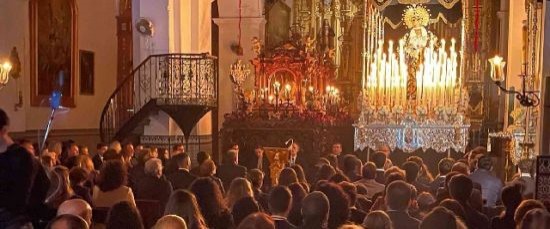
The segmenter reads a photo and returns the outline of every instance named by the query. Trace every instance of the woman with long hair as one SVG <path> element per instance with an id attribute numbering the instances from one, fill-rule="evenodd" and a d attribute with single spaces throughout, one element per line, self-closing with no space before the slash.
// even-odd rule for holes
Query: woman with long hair
<path id="1" fill-rule="evenodd" d="M 61 166 L 56 166 L 52 171 L 51 177 L 55 185 L 52 193 L 46 198 L 45 203 L 51 208 L 56 209 L 65 201 L 74 197 L 74 192 L 70 185 L 69 176 L 69 171 L 67 167 Z"/>
<path id="2" fill-rule="evenodd" d="M 233 221 L 232 216 L 223 199 L 223 196 L 218 185 L 211 179 L 207 177 L 197 178 L 190 186 L 190 191 L 194 193 L 196 197 L 202 213 L 209 228 L 214 229 L 221 229 L 232 228 L 234 224 Z"/>
<path id="3" fill-rule="evenodd" d="M 244 197 L 254 197 L 254 194 L 250 182 L 244 178 L 235 178 L 231 183 L 230 187 L 227 193 L 226 199 L 225 200 L 227 205 L 229 209 L 232 209 L 234 204 L 240 199 Z"/>
<path id="4" fill-rule="evenodd" d="M 127 175 L 126 166 L 124 166 L 123 162 L 119 160 L 110 160 L 104 162 L 96 186 L 94 186 L 92 199 L 95 207 L 110 207 L 121 201 L 127 201 L 135 206 L 135 202 L 133 193 L 131 189 L 126 186 L 127 179 Z"/>
<path id="5" fill-rule="evenodd" d="M 137 208 L 131 203 L 123 201 L 112 206 L 109 211 L 106 222 L 106 229 L 143 229 L 144 227 L 141 216 Z"/>
<path id="6" fill-rule="evenodd" d="M 200 210 L 196 199 L 194 194 L 189 191 L 185 190 L 175 190 L 171 195 L 167 203 L 165 208 L 164 215 L 175 215 L 179 216 L 183 218 L 187 224 L 188 228 L 193 229 L 208 229 L 204 218 Z"/>

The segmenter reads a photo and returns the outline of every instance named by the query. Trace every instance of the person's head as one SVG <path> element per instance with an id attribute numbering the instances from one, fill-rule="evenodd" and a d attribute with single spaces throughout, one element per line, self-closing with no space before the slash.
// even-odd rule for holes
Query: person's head
<path id="1" fill-rule="evenodd" d="M 244 197 L 248 197 L 249 196 L 253 197 L 254 195 L 251 184 L 248 180 L 244 178 L 239 177 L 234 179 L 233 179 L 231 183 L 228 191 L 226 195 L 226 201 L 228 208 L 232 208 L 234 203 L 240 199 Z"/>
<path id="2" fill-rule="evenodd" d="M 255 156 L 259 158 L 259 157 L 263 157 L 264 152 L 264 148 L 261 146 L 256 146 L 254 150 L 254 152 Z"/>
<path id="3" fill-rule="evenodd" d="M 166 215 L 158 219 L 156 223 L 153 227 L 153 229 L 188 229 L 187 224 L 185 220 L 179 216 L 175 215 Z"/>
<path id="4" fill-rule="evenodd" d="M 339 184 L 340 188 L 341 187 L 348 197 L 350 203 L 350 207 L 354 207 L 357 199 L 357 188 L 355 184 L 345 181 L 341 182 Z"/>
<path id="5" fill-rule="evenodd" d="M 542 209 L 546 210 L 546 209 L 542 202 L 532 199 L 528 199 L 530 200 L 523 200 L 519 206 L 517 208 L 515 212 L 514 217 L 515 222 L 519 224 L 519 223 L 524 217 L 527 213 L 529 211 L 533 209 Z"/>
<path id="6" fill-rule="evenodd" d="M 337 142 L 332 145 L 332 149 L 331 153 L 334 155 L 335 155 L 339 156 L 342 152 L 342 144 L 339 142 Z"/>
<path id="7" fill-rule="evenodd" d="M 524 217 L 522 218 L 520 222 L 517 222 L 518 227 L 516 228 L 523 229 L 543 229 L 550 228 L 550 214 L 547 210 L 543 209 L 533 209 L 529 211 L 528 211 Z"/>
<path id="8" fill-rule="evenodd" d="M 298 164 L 295 164 L 290 167 L 291 168 L 296 172 L 297 178 L 299 182 L 303 182 L 307 183 L 307 182 L 306 178 L 305 173 L 302 166 Z"/>
<path id="9" fill-rule="evenodd" d="M 27 152 L 34 156 L 36 152 L 32 142 L 26 139 L 21 139 L 23 140 L 19 141 L 19 145 L 27 150 Z"/>
<path id="10" fill-rule="evenodd" d="M 315 228 L 316 225 L 318 229 L 319 228 L 326 228 L 328 224 L 329 212 L 330 206 L 328 197 L 323 193 L 318 191 L 314 191 L 306 196 L 302 202 L 303 228 Z"/>
<path id="11" fill-rule="evenodd" d="M 105 224 L 107 229 L 126 228 L 130 228 L 143 229 L 144 227 L 141 216 L 137 208 L 132 204 L 126 201 L 122 201 L 112 206 L 109 211 Z"/>
<path id="12" fill-rule="evenodd" d="M 472 193 L 473 188 L 473 184 L 472 180 L 468 177 L 462 174 L 460 174 L 452 177 L 449 183 L 449 194 L 450 194 L 452 198 L 456 200 L 462 204 L 467 202 L 469 199 Z"/>
<path id="13" fill-rule="evenodd" d="M 249 215 L 244 219 L 241 222 L 238 226 L 237 229 L 275 229 L 275 224 L 272 218 L 268 215 L 264 213 L 259 212 Z"/>
<path id="14" fill-rule="evenodd" d="M 54 184 L 56 185 L 52 194 L 46 198 L 45 203 L 52 208 L 56 208 L 62 203 L 66 200 L 70 199 L 73 194 L 73 190 L 70 186 L 69 171 L 66 167 L 62 166 L 56 166 L 52 171 L 51 180 L 55 179 Z"/>
<path id="15" fill-rule="evenodd" d="M 470 171 L 468 165 L 462 162 L 456 162 L 452 167 L 451 171 L 459 172 L 460 173 L 464 175 L 469 175 Z"/>
<path id="16" fill-rule="evenodd" d="M 91 226 L 92 216 L 92 209 L 90 205 L 85 201 L 81 199 L 71 199 L 63 202 L 59 207 L 57 211 L 57 216 L 67 214 L 78 216 L 85 220 L 89 226 L 90 224 Z"/>
<path id="17" fill-rule="evenodd" d="M 74 167 L 70 170 L 69 174 L 69 178 L 71 186 L 73 187 L 77 185 L 83 185 L 85 181 L 87 181 L 89 176 L 89 172 L 86 170 L 80 167 Z"/>
<path id="18" fill-rule="evenodd" d="M 163 169 L 162 162 L 160 159 L 156 158 L 151 158 L 153 159 L 148 160 L 145 164 L 144 170 L 147 175 L 153 176 L 159 178 L 162 176 Z"/>
<path id="19" fill-rule="evenodd" d="M 396 172 L 392 172 L 386 176 L 385 183 L 386 186 L 395 181 L 405 181 L 405 178 L 402 173 Z"/>
<path id="20" fill-rule="evenodd" d="M 177 155 L 177 154 L 185 152 L 185 148 L 183 144 L 180 143 L 175 145 L 172 148 L 172 155 Z"/>
<path id="21" fill-rule="evenodd" d="M 387 157 L 385 153 L 381 152 L 377 152 L 372 155 L 372 160 L 378 169 L 383 169 L 386 162 Z"/>
<path id="22" fill-rule="evenodd" d="M 383 211 L 377 210 L 378 211 L 373 211 L 368 214 L 367 215 L 364 220 L 362 224 L 363 227 L 370 229 L 391 229 L 393 228 L 392 223 L 388 215 Z"/>
<path id="23" fill-rule="evenodd" d="M 73 157 L 75 157 L 79 155 L 79 148 L 77 144 L 75 143 L 70 143 L 68 147 L 68 158 Z"/>
<path id="24" fill-rule="evenodd" d="M 98 181 L 98 186 L 101 191 L 106 192 L 116 189 L 126 184 L 127 178 L 127 172 L 126 167 L 121 161 L 117 160 L 111 160 L 104 162 L 99 174 Z"/>
<path id="25" fill-rule="evenodd" d="M 376 165 L 372 162 L 368 162 L 363 166 L 362 171 L 362 177 L 367 180 L 370 180 L 375 179 L 376 175 Z"/>
<path id="26" fill-rule="evenodd" d="M 82 155 L 89 156 L 89 150 L 87 146 L 79 146 L 79 155 Z"/>
<path id="27" fill-rule="evenodd" d="M 117 154 L 121 152 L 122 151 L 122 147 L 120 142 L 116 140 L 112 141 L 109 145 L 109 149 L 113 149 Z"/>
<path id="28" fill-rule="evenodd" d="M 196 159 L 199 166 L 202 165 L 203 162 L 211 158 L 211 157 L 207 152 L 203 151 L 199 151 L 197 154 L 197 155 Z"/>
<path id="29" fill-rule="evenodd" d="M 187 190 L 175 190 L 170 196 L 167 203 L 164 211 L 164 215 L 176 215 L 182 217 L 190 228 L 206 228 L 206 224 L 198 205 L 197 201 L 194 194 Z"/>
<path id="30" fill-rule="evenodd" d="M 407 182 L 412 184 L 412 183 L 416 182 L 417 179 L 419 174 L 420 168 L 417 163 L 410 161 L 406 161 L 402 166 L 405 171 L 406 176 L 406 180 Z"/>
<path id="31" fill-rule="evenodd" d="M 108 148 L 107 144 L 103 143 L 98 143 L 96 146 L 96 152 L 100 155 L 102 156 L 108 149 Z"/>
<path id="32" fill-rule="evenodd" d="M 465 220 L 465 211 L 461 204 L 459 202 L 453 199 L 445 199 L 438 205 L 441 207 L 443 207 L 451 211 L 458 217 L 463 220 Z"/>
<path id="33" fill-rule="evenodd" d="M 258 203 L 257 202 L 253 197 L 249 196 L 248 197 L 244 197 L 235 202 L 232 209 L 232 214 L 235 225 L 239 225 L 242 220 L 247 216 L 254 213 L 259 212 L 260 212 L 260 208 Z"/>
<path id="34" fill-rule="evenodd" d="M 45 154 L 41 156 L 40 159 L 42 166 L 48 171 L 50 171 L 55 165 L 55 161 L 51 154 Z"/>
<path id="35" fill-rule="evenodd" d="M 419 227 L 421 229 L 444 228 L 453 229 L 457 229 L 457 220 L 453 212 L 443 207 L 435 207 L 431 212 L 427 214 L 421 223 Z"/>
<path id="36" fill-rule="evenodd" d="M 274 187 L 271 191 L 269 195 L 268 202 L 269 208 L 272 214 L 278 215 L 286 217 L 288 214 L 290 210 L 292 201 L 292 195 L 289 189 L 285 186 L 283 186 L 279 185 L 279 186 Z"/>
<path id="37" fill-rule="evenodd" d="M 416 197 L 416 201 L 418 204 L 419 211 L 420 210 L 426 212 L 430 210 L 435 202 L 436 202 L 436 200 L 433 195 L 427 192 L 422 192 Z"/>
<path id="38" fill-rule="evenodd" d="M 455 160 L 451 158 L 444 158 L 439 161 L 438 166 L 439 175 L 444 176 L 448 174 L 451 170 L 455 162 Z"/>
<path id="39" fill-rule="evenodd" d="M 202 163 L 199 168 L 199 175 L 205 177 L 214 175 L 216 172 L 217 167 L 216 166 L 213 160 L 209 159 L 208 159 Z"/>
<path id="40" fill-rule="evenodd" d="M 298 210 L 298 213 L 301 207 L 301 203 L 307 194 L 308 192 L 304 187 L 304 186 L 299 183 L 294 183 L 288 186 L 292 196 L 291 213 L 293 208 L 294 209 Z"/>
<path id="41" fill-rule="evenodd" d="M 330 205 L 329 216 L 329 228 L 336 228 L 341 225 L 345 223 L 348 219 L 350 208 L 349 198 L 340 186 L 330 182 L 325 183 L 321 184 L 317 187 L 317 190 L 322 192 L 328 197 Z"/>
<path id="42" fill-rule="evenodd" d="M 315 175 L 315 180 L 316 182 L 322 180 L 327 180 L 331 177 L 336 174 L 335 168 L 329 165 L 323 164 L 317 171 Z"/>
<path id="43" fill-rule="evenodd" d="M 233 149 L 229 150 L 228 150 L 225 155 L 225 162 L 231 164 L 237 164 L 238 162 L 238 151 Z"/>
<path id="44" fill-rule="evenodd" d="M 51 220 L 47 227 L 47 229 L 88 229 L 89 227 L 88 223 L 82 218 L 78 216 L 71 214 L 62 214 L 64 215 L 60 215 L 56 216 L 53 220 Z"/>
<path id="45" fill-rule="evenodd" d="M 358 176 L 361 175 L 361 170 L 362 164 L 361 160 L 354 155 L 350 154 L 344 156 L 343 161 L 342 169 L 345 174 L 350 177 L 354 175 Z"/>
<path id="46" fill-rule="evenodd" d="M 288 186 L 289 185 L 293 183 L 298 182 L 298 180 L 296 172 L 295 173 L 294 169 L 287 167 L 288 168 L 284 168 L 280 173 L 278 180 L 278 185 Z"/>
<path id="47" fill-rule="evenodd" d="M 335 183 L 339 183 L 345 181 L 350 182 L 350 180 L 346 175 L 341 172 L 337 172 L 336 174 L 329 178 L 329 181 Z"/>
<path id="48" fill-rule="evenodd" d="M 387 207 L 392 210 L 400 211 L 404 211 L 408 208 L 411 201 L 412 191 L 411 186 L 403 181 L 395 181 L 390 183 L 386 189 L 386 197 L 385 195 Z"/>
<path id="49" fill-rule="evenodd" d="M 477 167 L 478 169 L 482 169 L 490 171 L 491 170 L 493 165 L 492 160 L 489 156 L 485 155 L 484 155 L 480 157 L 477 162 Z"/>
<path id="50" fill-rule="evenodd" d="M 253 188 L 258 189 L 262 189 L 260 188 L 264 185 L 263 184 L 264 175 L 262 171 L 258 169 L 252 169 L 247 172 L 247 176 L 252 185 Z"/>
<path id="51" fill-rule="evenodd" d="M 507 211 L 515 211 L 522 201 L 523 197 L 522 198 L 521 186 L 516 184 L 517 185 L 509 185 L 504 187 L 501 192 L 501 200 Z"/>
<path id="52" fill-rule="evenodd" d="M 132 158 L 134 156 L 135 152 L 135 151 L 134 147 L 132 143 L 129 142 L 125 144 L 123 150 L 121 151 L 122 155 L 126 158 Z"/>
<path id="53" fill-rule="evenodd" d="M 198 178 L 191 183 L 189 190 L 194 194 L 196 198 L 202 213 L 207 219 L 209 215 L 210 216 L 217 216 L 228 209 L 226 205 L 219 185 L 215 183 L 212 179 L 207 177 L 202 178 Z"/>
<path id="54" fill-rule="evenodd" d="M 75 165 L 73 166 L 82 168 L 88 171 L 88 172 L 92 172 L 96 170 L 95 169 L 92 159 L 89 156 L 85 155 L 78 155 L 75 160 Z"/>
<path id="55" fill-rule="evenodd" d="M 182 169 L 186 169 L 189 170 L 191 166 L 191 161 L 189 155 L 186 153 L 180 153 L 176 155 L 171 158 L 175 161 L 175 162 L 178 168 Z"/>

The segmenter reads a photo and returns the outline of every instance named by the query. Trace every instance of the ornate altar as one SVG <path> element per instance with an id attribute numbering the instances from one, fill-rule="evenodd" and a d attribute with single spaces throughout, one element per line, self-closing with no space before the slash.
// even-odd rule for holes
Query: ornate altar
<path id="1" fill-rule="evenodd" d="M 443 37 L 437 37 L 428 27 L 431 21 L 430 11 L 426 6 L 418 4 L 411 4 L 404 7 L 402 22 L 408 29 L 399 41 L 395 43 L 384 36 L 384 23 L 388 20 L 383 13 L 374 8 L 370 12 L 372 21 L 367 22 L 369 28 L 372 33 L 367 46 L 367 60 L 365 72 L 362 80 L 363 90 L 358 100 L 360 115 L 355 125 L 355 147 L 359 149 L 374 148 L 381 144 L 386 144 L 392 149 L 399 148 L 406 152 L 411 152 L 419 149 L 426 150 L 430 148 L 438 152 L 444 152 L 452 149 L 458 152 L 463 152 L 468 142 L 468 134 L 469 124 L 465 114 L 469 96 L 463 86 L 463 80 L 461 56 L 457 49 L 457 40 L 453 38 L 446 41 Z"/>

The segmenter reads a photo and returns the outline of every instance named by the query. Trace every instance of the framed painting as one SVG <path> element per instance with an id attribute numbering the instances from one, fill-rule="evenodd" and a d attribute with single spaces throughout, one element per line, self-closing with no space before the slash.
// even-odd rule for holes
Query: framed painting
<path id="1" fill-rule="evenodd" d="M 76 62 L 78 54 L 77 49 L 77 13 L 75 0 L 29 0 L 30 27 L 31 85 L 31 106 L 49 106 L 48 99 L 53 91 L 62 91 L 62 96 L 61 105 L 68 107 L 75 107 L 75 81 Z"/>
<path id="2" fill-rule="evenodd" d="M 94 95 L 94 68 L 95 66 L 94 53 L 90 51 L 80 50 L 79 56 L 80 60 L 79 64 L 80 70 L 80 94 L 85 95 Z"/>

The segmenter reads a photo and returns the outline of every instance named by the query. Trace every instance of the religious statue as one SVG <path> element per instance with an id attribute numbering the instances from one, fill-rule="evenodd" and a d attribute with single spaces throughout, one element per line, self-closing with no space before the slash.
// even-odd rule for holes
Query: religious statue
<path id="1" fill-rule="evenodd" d="M 279 153 L 275 153 L 274 157 L 273 155 L 273 160 L 270 165 L 270 173 L 272 184 L 273 185 L 277 185 L 278 183 L 278 179 L 281 171 L 283 170 L 284 166 L 280 159 Z"/>

